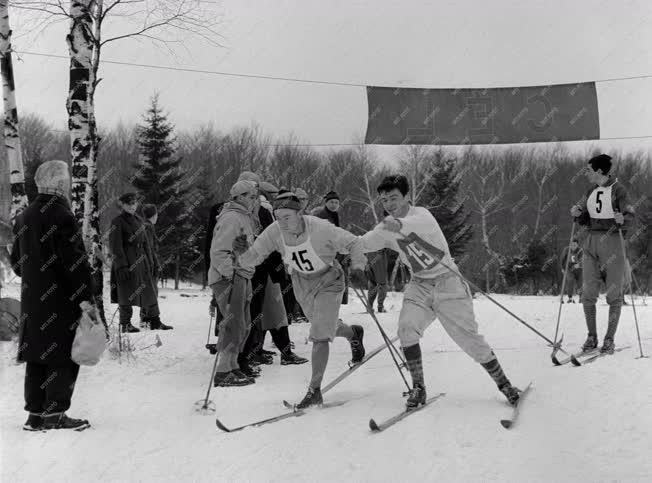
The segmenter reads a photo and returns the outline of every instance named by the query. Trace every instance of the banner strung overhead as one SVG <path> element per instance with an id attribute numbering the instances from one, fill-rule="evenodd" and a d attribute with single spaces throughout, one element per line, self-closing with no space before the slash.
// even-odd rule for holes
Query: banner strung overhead
<path id="1" fill-rule="evenodd" d="M 595 83 L 585 83 L 527 87 L 475 89 L 433 89 L 399 88 L 367 86 L 369 116 L 365 144 L 436 144 L 447 145 L 546 142 L 599 139 L 600 134 L 598 104 Z"/>

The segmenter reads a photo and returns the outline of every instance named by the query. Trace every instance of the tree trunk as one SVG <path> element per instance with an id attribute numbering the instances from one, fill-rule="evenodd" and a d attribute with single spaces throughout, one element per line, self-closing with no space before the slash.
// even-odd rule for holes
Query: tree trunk
<path id="1" fill-rule="evenodd" d="M 3 101 L 5 117 L 4 122 L 4 130 L 6 153 L 6 157 L 8 165 L 10 186 L 10 193 L 6 191 L 8 186 L 3 178 L 0 183 L 0 220 L 7 222 L 14 219 L 27 205 L 27 199 L 24 186 L 24 173 L 21 144 L 18 129 L 18 118 L 11 52 L 11 31 L 9 21 L 8 0 L 0 0 L 0 62 L 3 87 Z M 8 170 L 4 169 L 4 174 Z"/>
<path id="2" fill-rule="evenodd" d="M 180 269 L 180 253 L 181 252 L 177 251 L 175 259 L 175 282 L 174 289 L 177 290 L 179 289 Z"/>

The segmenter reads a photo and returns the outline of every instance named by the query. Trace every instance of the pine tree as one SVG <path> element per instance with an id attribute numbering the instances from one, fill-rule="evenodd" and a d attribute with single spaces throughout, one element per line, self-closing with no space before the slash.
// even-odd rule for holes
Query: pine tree
<path id="1" fill-rule="evenodd" d="M 446 158 L 438 152 L 433 158 L 430 164 L 430 176 L 419 201 L 428 208 L 438 222 L 449 245 L 451 255 L 455 257 L 462 254 L 466 245 L 473 235 L 472 228 L 469 222 L 470 216 L 464 205 L 464 200 L 460 198 L 459 193 L 460 180 L 456 177 L 455 161 L 451 158 Z"/>
<path id="2" fill-rule="evenodd" d="M 137 126 L 137 141 L 140 153 L 139 162 L 135 165 L 136 171 L 131 180 L 133 185 L 141 194 L 141 203 L 151 203 L 157 206 L 159 214 L 156 229 L 159 245 L 160 270 L 162 278 L 174 278 L 176 290 L 180 278 L 189 279 L 192 275 L 191 263 L 197 256 L 193 247 L 188 241 L 192 239 L 196 225 L 193 220 L 193 211 L 195 206 L 190 199 L 194 188 L 185 180 L 185 173 L 181 166 L 182 158 L 174 156 L 176 140 L 173 135 L 174 127 L 160 108 L 157 94 L 151 100 L 151 104 L 143 118 L 145 124 Z"/>

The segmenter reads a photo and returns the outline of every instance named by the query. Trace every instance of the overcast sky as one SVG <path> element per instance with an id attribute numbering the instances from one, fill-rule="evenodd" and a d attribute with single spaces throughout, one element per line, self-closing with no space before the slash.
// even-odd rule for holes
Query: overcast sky
<path id="1" fill-rule="evenodd" d="M 223 49 L 189 37 L 186 51 L 179 49 L 176 56 L 146 42 L 124 41 L 106 46 L 102 59 L 231 72 L 375 85 L 441 88 L 519 86 L 577 82 L 652 74 L 652 0 L 633 1 L 561 0 L 421 1 L 228 0 L 221 2 Z M 100 124 L 108 127 L 119 121 L 137 122 L 151 95 L 159 91 L 161 103 L 180 130 L 210 122 L 223 131 L 255 121 L 276 138 L 293 133 L 305 143 L 350 143 L 365 135 L 367 112 L 366 90 L 362 87 L 335 86 L 156 70 L 148 68 L 102 64 L 97 97 L 97 117 Z M 14 64 L 19 112 L 36 112 L 61 129 L 66 127 L 68 60 L 24 55 Z M 652 78 L 636 80 L 604 82 L 597 85 L 602 137 L 652 135 Z M 25 13 L 11 11 L 15 50 L 67 55 L 65 36 L 69 25 L 63 21 L 35 34 Z M 652 148 L 652 138 L 622 142 L 602 141 L 603 151 L 619 146 Z M 383 159 L 396 151 L 393 147 L 376 148 Z M 574 142 L 572 148 L 587 146 L 582 142 Z"/>

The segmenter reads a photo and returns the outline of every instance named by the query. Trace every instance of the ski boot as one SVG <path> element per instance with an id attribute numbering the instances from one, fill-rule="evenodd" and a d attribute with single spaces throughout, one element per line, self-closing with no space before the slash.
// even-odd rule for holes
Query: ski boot
<path id="1" fill-rule="evenodd" d="M 270 365 L 273 364 L 273 360 L 272 356 L 266 355 L 259 352 L 252 354 L 251 359 L 251 361 L 257 363 L 258 365 L 262 364 L 266 365 Z"/>
<path id="2" fill-rule="evenodd" d="M 269 356 L 273 356 L 276 355 L 276 352 L 272 351 L 269 351 L 261 348 L 258 353 Z"/>
<path id="3" fill-rule="evenodd" d="M 598 341 L 597 336 L 593 335 L 588 335 L 587 339 L 583 345 L 582 348 L 582 352 L 589 352 L 597 348 L 598 346 Z"/>
<path id="4" fill-rule="evenodd" d="M 150 322 L 149 318 L 145 317 L 141 317 L 139 325 L 139 327 L 141 330 L 148 329 L 149 327 Z"/>
<path id="5" fill-rule="evenodd" d="M 354 334 L 349 341 L 351 347 L 352 357 L 351 362 L 354 364 L 360 363 L 363 359 L 365 355 L 365 349 L 363 343 L 364 330 L 362 326 L 356 325 L 352 325 L 351 328 Z"/>
<path id="6" fill-rule="evenodd" d="M 384 306 L 380 305 L 379 304 L 377 312 L 380 313 L 386 313 L 386 308 L 385 310 Z"/>
<path id="7" fill-rule="evenodd" d="M 140 329 L 134 326 L 130 323 L 125 323 L 127 324 L 121 324 L 121 329 L 122 333 L 136 333 L 140 332 Z"/>
<path id="8" fill-rule="evenodd" d="M 39 415 L 35 414 L 29 414 L 27 421 L 23 424 L 23 430 L 28 431 L 43 431 L 43 417 Z"/>
<path id="9" fill-rule="evenodd" d="M 152 330 L 171 330 L 174 328 L 173 327 L 166 324 L 165 324 L 161 321 L 159 316 L 155 316 L 150 318 L 149 323 L 151 331 Z"/>
<path id="10" fill-rule="evenodd" d="M 515 406 L 517 405 L 520 398 L 520 394 L 519 390 L 515 387 L 510 384 L 512 383 L 507 383 L 499 387 L 500 392 L 504 394 L 508 401 L 510 405 Z"/>
<path id="11" fill-rule="evenodd" d="M 239 371 L 231 371 L 229 372 L 219 372 L 215 374 L 214 379 L 214 387 L 228 387 L 245 386 L 254 383 L 253 379 L 246 376 Z"/>
<path id="12" fill-rule="evenodd" d="M 614 354 L 615 350 L 615 346 L 614 341 L 612 338 L 605 338 L 603 342 L 603 344 L 600 350 L 601 353 Z"/>
<path id="13" fill-rule="evenodd" d="M 420 405 L 425 405 L 427 393 L 424 385 L 416 383 L 409 392 L 409 396 L 406 402 L 406 411 L 410 411 L 416 409 Z"/>
<path id="14" fill-rule="evenodd" d="M 292 351 L 288 351 L 281 355 L 281 365 L 295 365 L 307 363 L 308 359 L 301 357 L 297 355 Z"/>
<path id="15" fill-rule="evenodd" d="M 86 420 L 82 419 L 74 419 L 69 417 L 64 413 L 60 414 L 44 416 L 42 428 L 43 430 L 58 429 L 72 429 L 76 431 L 81 431 L 90 427 L 90 423 Z"/>
<path id="16" fill-rule="evenodd" d="M 296 405 L 296 409 L 299 410 L 307 408 L 311 406 L 322 405 L 323 401 L 322 393 L 320 388 L 313 388 L 309 387 L 307 392 L 301 402 Z"/>

